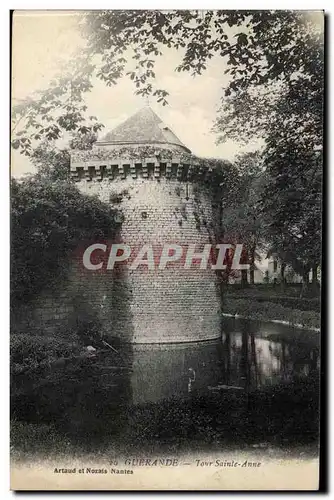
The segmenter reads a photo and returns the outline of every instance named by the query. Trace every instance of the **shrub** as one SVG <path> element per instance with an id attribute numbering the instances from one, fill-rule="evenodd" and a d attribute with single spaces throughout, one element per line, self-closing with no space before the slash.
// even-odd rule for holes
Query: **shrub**
<path id="1" fill-rule="evenodd" d="M 74 185 L 64 181 L 50 181 L 36 177 L 20 181 L 12 180 L 11 198 L 11 305 L 15 310 L 15 306 L 25 303 L 37 296 L 42 289 L 49 288 L 67 273 L 69 263 L 75 250 L 85 241 L 97 241 L 114 237 L 119 227 L 117 220 L 117 211 L 95 197 L 84 195 Z"/>
<path id="2" fill-rule="evenodd" d="M 61 338 L 57 338 L 39 335 L 19 334 L 11 334 L 10 350 L 11 374 L 15 375 L 53 362 L 60 358 L 73 356 L 80 353 L 82 347 L 77 339 L 73 336 L 68 340 Z"/>
<path id="3" fill-rule="evenodd" d="M 71 378 L 79 379 L 83 371 L 82 365 L 87 359 L 82 350 L 82 345 L 72 336 L 68 339 L 51 337 L 39 335 L 17 334 L 12 334 L 11 339 L 10 354 L 11 362 L 10 366 L 11 372 L 11 415 L 15 418 L 32 422 L 44 421 L 46 423 L 53 421 L 53 417 L 62 413 L 68 397 L 71 401 L 75 397 L 76 387 Z"/>

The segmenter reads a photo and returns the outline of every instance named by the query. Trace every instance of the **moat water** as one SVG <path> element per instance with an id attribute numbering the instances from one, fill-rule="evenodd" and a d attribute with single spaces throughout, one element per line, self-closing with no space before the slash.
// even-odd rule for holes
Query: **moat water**
<path id="1" fill-rule="evenodd" d="M 143 453 L 155 453 L 164 449 L 170 451 L 233 448 L 279 448 L 293 452 L 294 449 L 316 450 L 318 439 L 319 381 L 320 363 L 320 334 L 276 324 L 243 320 L 226 319 L 221 339 L 209 342 L 183 344 L 137 345 L 120 348 L 117 353 L 111 351 L 97 352 L 94 356 L 70 362 L 64 367 L 54 368 L 46 383 L 35 382 L 28 396 L 21 394 L 16 417 L 32 422 L 52 423 L 73 442 L 84 442 L 88 450 L 108 448 L 111 443 L 121 451 L 131 452 L 139 450 Z"/>

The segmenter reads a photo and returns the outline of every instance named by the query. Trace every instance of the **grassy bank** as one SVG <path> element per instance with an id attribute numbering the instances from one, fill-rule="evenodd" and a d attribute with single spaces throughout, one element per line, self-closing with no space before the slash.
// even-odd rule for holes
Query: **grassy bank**
<path id="1" fill-rule="evenodd" d="M 284 306 L 279 303 L 263 300 L 259 301 L 252 297 L 240 298 L 227 294 L 224 301 L 223 311 L 225 314 L 238 315 L 252 319 L 265 321 L 276 320 L 285 321 L 292 325 L 302 326 L 305 328 L 320 328 L 320 322 L 321 318 L 319 312 L 312 310 L 305 310 Z"/>
<path id="2" fill-rule="evenodd" d="M 12 418 L 10 436 L 11 446 L 11 458 L 16 461 L 22 459 L 30 459 L 38 457 L 43 459 L 48 458 L 51 452 L 58 456 L 66 456 L 68 453 L 73 452 L 73 448 L 66 436 L 62 435 L 55 429 L 53 425 L 38 423 L 30 423 L 22 421 L 17 421 Z"/>
<path id="3" fill-rule="evenodd" d="M 238 391 L 208 392 L 204 395 L 194 394 L 188 399 L 175 397 L 138 405 L 130 404 L 116 415 L 104 412 L 100 413 L 101 406 L 109 407 L 107 396 L 96 405 L 87 422 L 85 433 L 78 434 L 78 427 L 85 416 L 85 408 L 78 407 L 78 422 L 69 419 L 70 427 L 66 430 L 57 422 L 48 424 L 13 421 L 11 427 L 12 459 L 16 461 L 39 459 L 66 459 L 91 455 L 93 460 L 125 455 L 130 456 L 137 456 L 144 453 L 148 456 L 160 454 L 176 454 L 192 451 L 251 450 L 261 447 L 261 453 L 273 448 L 292 453 L 297 450 L 316 446 L 318 437 L 318 380 L 316 376 L 292 384 L 281 383 L 269 388 L 254 389 L 250 392 L 246 391 Z M 104 422 L 94 435 L 98 419 Z M 114 418 L 120 422 L 118 426 L 113 425 Z"/>

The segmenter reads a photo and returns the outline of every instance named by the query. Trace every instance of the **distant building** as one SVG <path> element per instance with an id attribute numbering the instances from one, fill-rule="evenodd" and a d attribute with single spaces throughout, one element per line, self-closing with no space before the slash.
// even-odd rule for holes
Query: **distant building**
<path id="1" fill-rule="evenodd" d="M 272 257 L 268 259 L 263 255 L 261 259 L 256 264 L 256 268 L 254 272 L 254 283 L 273 283 L 275 282 L 280 283 L 281 279 L 281 265 L 280 261 L 276 257 Z M 296 273 L 291 266 L 287 264 L 285 268 L 284 274 L 284 278 L 286 283 L 295 283 L 297 284 L 302 283 L 302 276 Z M 241 282 L 241 276 L 239 272 L 239 275 L 233 277 L 230 281 L 231 282 L 237 283 Z M 248 278 L 248 282 L 250 282 L 250 274 L 249 270 L 247 274 Z M 312 276 L 312 272 L 310 271 L 309 278 L 311 282 Z"/>

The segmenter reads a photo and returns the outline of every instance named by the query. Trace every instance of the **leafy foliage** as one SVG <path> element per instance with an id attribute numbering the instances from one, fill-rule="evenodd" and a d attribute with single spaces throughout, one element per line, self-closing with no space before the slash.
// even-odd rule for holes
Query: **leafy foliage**
<path id="1" fill-rule="evenodd" d="M 265 246 L 267 235 L 267 220 L 262 216 L 260 204 L 265 178 L 265 174 L 262 163 L 262 159 L 258 152 L 250 152 L 239 156 L 234 165 L 236 172 L 232 188 L 222 191 L 222 220 L 223 228 L 222 230 L 224 241 L 230 244 L 243 243 L 243 249 L 242 262 L 251 264 L 251 281 L 254 281 L 255 262 L 259 257 L 258 251 Z M 226 278 L 239 274 L 230 270 L 229 264 L 232 264 L 232 260 L 228 259 L 228 266 Z"/>
<path id="2" fill-rule="evenodd" d="M 300 11 L 153 11 L 116 11 L 100 10 L 82 14 L 80 25 L 86 45 L 78 55 L 66 75 L 52 81 L 49 88 L 13 108 L 13 119 L 16 124 L 23 119 L 24 129 L 18 133 L 12 144 L 26 154 L 31 154 L 33 141 L 58 139 L 62 132 L 86 134 L 100 130 L 101 125 L 94 116 L 86 116 L 87 108 L 84 103 L 84 95 L 91 90 L 93 75 L 110 86 L 114 85 L 123 77 L 128 77 L 133 81 L 136 93 L 143 96 L 152 95 L 163 105 L 167 104 L 168 91 L 155 87 L 155 62 L 165 49 L 176 49 L 180 52 L 181 62 L 175 69 L 179 72 L 190 72 L 193 76 L 202 74 L 213 57 L 221 57 L 227 66 L 225 73 L 231 77 L 225 89 L 221 112 L 217 122 L 218 130 L 227 136 L 244 137 L 246 131 L 265 130 L 269 108 L 268 104 L 273 94 L 272 82 L 276 82 L 276 95 L 286 83 L 291 84 L 291 76 L 309 73 L 321 54 L 322 29 L 316 29 L 320 14 L 311 14 Z M 261 87 L 265 97 L 252 93 L 253 88 Z M 254 101 L 261 104 L 266 113 L 259 113 Z M 245 123 L 240 135 L 240 121 Z"/>
<path id="3" fill-rule="evenodd" d="M 93 88 L 90 79 L 90 70 L 94 67 L 80 59 L 80 67 L 76 66 L 68 75 L 52 81 L 48 89 L 40 92 L 35 96 L 25 100 L 13 106 L 12 113 L 13 126 L 12 131 L 12 147 L 27 156 L 31 155 L 36 147 L 42 142 L 46 141 L 53 142 L 61 139 L 81 136 L 90 138 L 104 126 L 96 120 L 96 116 L 87 116 L 87 107 L 84 101 L 84 95 Z"/>
<path id="4" fill-rule="evenodd" d="M 50 337 L 43 335 L 21 334 L 14 334 L 11 336 L 10 353 L 10 358 L 11 372 L 12 376 L 19 375 L 41 367 L 46 367 L 51 363 L 61 358 L 73 357 L 82 353 L 82 347 L 77 338 L 67 339 L 62 338 Z"/>
<path id="5" fill-rule="evenodd" d="M 70 155 L 68 150 L 57 148 L 48 144 L 40 144 L 33 152 L 30 159 L 37 169 L 37 178 L 41 180 L 43 179 L 47 179 L 52 182 L 57 180 L 70 182 Z"/>
<path id="6" fill-rule="evenodd" d="M 85 196 L 73 185 L 61 180 L 49 180 L 45 178 L 36 176 L 20 182 L 13 180 L 11 193 L 12 203 L 11 221 L 12 225 L 11 256 L 11 283 L 12 307 L 18 303 L 27 301 L 43 288 L 51 286 L 66 272 L 69 260 L 79 243 L 87 239 L 106 238 L 113 235 L 117 227 L 115 220 L 115 211 L 94 197 Z"/>
<path id="7" fill-rule="evenodd" d="M 271 127 L 264 153 L 264 162 L 267 168 L 268 181 L 265 188 L 262 204 L 264 213 L 270 214 L 272 221 L 270 228 L 273 250 L 279 253 L 282 260 L 291 264 L 297 273 L 306 275 L 311 267 L 316 267 L 320 264 L 321 248 L 322 168 L 322 88 L 319 87 L 314 98 L 317 102 L 309 102 L 303 96 L 302 89 L 298 96 L 292 92 L 280 100 L 279 107 L 280 112 L 276 121 Z"/>
<path id="8" fill-rule="evenodd" d="M 65 137 L 72 138 L 71 147 L 83 149 L 91 147 L 96 134 L 102 127 L 95 116 L 88 116 L 84 98 L 92 87 L 92 80 L 97 77 L 109 86 L 115 85 L 123 77 L 129 78 L 134 84 L 135 93 L 142 96 L 153 95 L 161 105 L 167 105 L 168 91 L 155 86 L 155 63 L 165 50 L 177 50 L 181 59 L 175 71 L 199 75 L 205 72 L 212 58 L 221 57 L 228 77 L 214 129 L 220 142 L 230 139 L 247 142 L 252 139 L 264 139 L 264 146 L 261 152 L 261 163 L 266 171 L 266 185 L 262 191 L 262 212 L 245 209 L 252 201 L 246 196 L 243 207 L 234 207 L 234 216 L 230 209 L 230 217 L 243 229 L 259 224 L 261 218 L 267 225 L 267 239 L 275 251 L 299 273 L 306 275 L 306 270 L 319 264 L 321 224 L 323 77 L 323 14 L 319 12 L 293 11 L 184 11 L 129 11 L 101 10 L 83 13 L 80 24 L 86 44 L 66 75 L 54 80 L 48 89 L 14 107 L 13 116 L 15 124 L 14 147 L 40 161 L 42 152 L 36 152 L 40 142 L 47 141 L 51 143 Z M 67 162 L 52 153 L 50 159 Z M 243 199 L 239 189 L 238 200 Z"/>
<path id="9" fill-rule="evenodd" d="M 267 84 L 276 79 L 284 79 L 285 75 L 307 69 L 314 61 L 314 51 L 305 51 L 303 46 L 311 44 L 315 22 L 321 17 L 299 11 L 147 11 L 95 11 L 86 15 L 82 24 L 84 35 L 87 39 L 87 50 L 91 53 L 100 55 L 101 64 L 98 68 L 98 76 L 112 86 L 125 72 L 134 82 L 138 93 L 144 95 L 152 93 L 162 101 L 167 94 L 159 89 L 154 91 L 153 86 L 155 61 L 164 48 L 176 49 L 180 51 L 182 59 L 175 71 L 190 72 L 194 76 L 204 72 L 210 59 L 217 55 L 225 59 L 228 67 L 225 72 L 233 77 L 225 91 L 225 96 L 231 96 L 241 90 L 245 92 L 252 85 Z M 134 71 L 126 72 L 128 58 L 124 56 L 129 49 L 136 66 Z"/>

